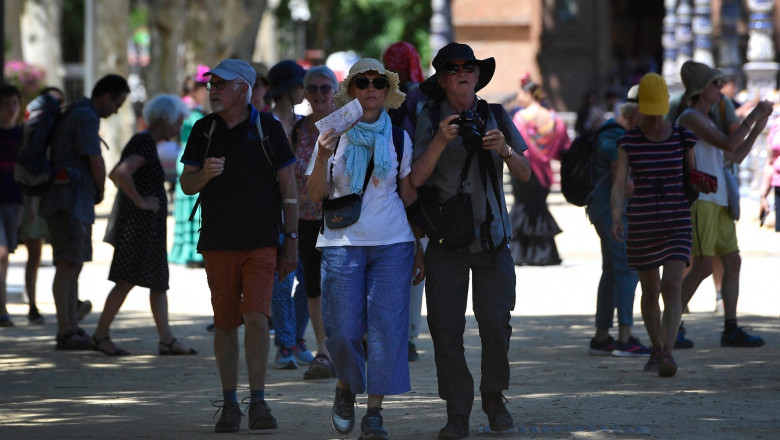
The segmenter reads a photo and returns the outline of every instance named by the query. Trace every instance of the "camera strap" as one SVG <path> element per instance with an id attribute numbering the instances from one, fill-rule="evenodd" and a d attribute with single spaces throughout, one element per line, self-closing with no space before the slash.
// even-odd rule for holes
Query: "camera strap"
<path id="1" fill-rule="evenodd" d="M 503 213 L 500 207 L 500 194 L 498 186 L 498 179 L 496 170 L 493 164 L 492 154 L 488 151 L 481 151 L 478 158 L 479 170 L 485 194 L 485 210 L 486 216 L 485 220 L 480 226 L 480 238 L 483 250 L 487 251 L 490 255 L 491 263 L 495 263 L 496 259 L 496 246 L 492 239 L 491 230 L 491 225 L 494 219 L 494 215 L 487 196 L 487 174 L 490 174 L 490 180 L 496 202 L 499 207 L 499 212 L 502 222 L 502 228 L 504 228 L 504 243 L 507 239 L 503 219 Z"/>
<path id="2" fill-rule="evenodd" d="M 485 194 L 486 211 L 486 219 L 480 226 L 480 239 L 483 249 L 490 254 L 491 262 L 496 262 L 496 247 L 490 232 L 490 227 L 494 219 L 494 215 L 487 196 L 487 186 L 488 172 L 490 175 L 490 180 L 496 202 L 499 207 L 499 211 L 502 221 L 502 227 L 504 231 L 504 243 L 507 239 L 506 229 L 503 220 L 503 213 L 500 207 L 500 194 L 498 184 L 498 178 L 490 151 L 483 150 L 479 152 L 478 161 L 480 174 Z M 487 124 L 491 113 L 499 129 L 508 140 L 508 133 L 502 125 L 498 115 L 503 109 L 500 104 L 490 104 L 481 98 L 477 100 L 477 113 L 484 116 Z M 428 113 L 431 124 L 431 138 L 435 135 L 440 119 L 440 103 L 432 101 L 427 105 Z M 473 157 L 474 153 L 469 153 L 461 171 L 458 191 L 462 192 Z"/>

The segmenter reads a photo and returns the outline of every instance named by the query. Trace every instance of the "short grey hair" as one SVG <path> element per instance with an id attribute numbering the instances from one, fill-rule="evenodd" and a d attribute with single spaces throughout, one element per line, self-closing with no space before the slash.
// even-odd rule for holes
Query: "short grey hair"
<path id="1" fill-rule="evenodd" d="M 635 115 L 639 111 L 639 107 L 638 103 L 634 102 L 625 102 L 619 106 L 619 111 L 622 116 L 626 118 L 629 118 Z"/>
<path id="2" fill-rule="evenodd" d="M 303 84 L 304 88 L 310 84 L 310 82 L 314 76 L 318 76 L 327 79 L 331 81 L 331 85 L 334 91 L 338 89 L 338 81 L 334 72 L 328 67 L 324 65 L 316 66 L 309 69 L 304 76 L 303 80 Z"/>
<path id="3" fill-rule="evenodd" d="M 189 115 L 190 111 L 179 96 L 171 94 L 160 94 L 148 101 L 144 106 L 142 114 L 145 120 L 148 125 L 155 125 L 160 123 L 175 124 L 180 118 L 184 118 Z"/>
<path id="4" fill-rule="evenodd" d="M 251 101 L 251 99 L 253 91 L 253 87 L 254 83 L 251 83 L 241 76 L 239 76 L 235 81 L 240 84 L 246 84 L 248 87 L 245 98 L 245 104 L 248 105 Z"/>

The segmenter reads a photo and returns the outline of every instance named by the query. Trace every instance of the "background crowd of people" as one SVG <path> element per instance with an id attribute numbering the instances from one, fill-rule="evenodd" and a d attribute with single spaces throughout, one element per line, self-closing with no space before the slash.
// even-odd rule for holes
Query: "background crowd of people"
<path id="1" fill-rule="evenodd" d="M 22 241 L 30 254 L 25 282 L 31 323 L 45 322 L 36 305 L 36 275 L 44 240 L 51 242 L 56 273 L 52 289 L 57 311 L 56 350 L 94 350 L 109 356 L 131 355 L 111 341 L 111 325 L 134 286 L 148 288 L 160 355 L 195 355 L 199 352 L 176 338 L 168 320 L 169 262 L 205 269 L 214 312 L 214 347 L 223 399 L 216 432 L 238 432 L 242 415 L 238 402 L 239 327 L 245 326 L 244 353 L 249 374 L 249 429 L 276 429 L 278 424 L 265 398 L 265 379 L 273 330 L 276 369 L 307 367 L 302 379 L 337 379 L 330 423 L 340 435 L 354 430 L 356 395 L 367 393 L 366 413 L 360 424 L 363 439 L 387 439 L 382 413 L 384 396 L 407 393 L 411 387 L 409 363 L 419 359 L 416 347 L 424 291 L 441 398 L 446 402 L 446 423 L 437 434 L 441 440 L 468 437 L 475 381 L 465 361 L 463 339 L 469 283 L 482 346 L 481 404 L 492 432 L 510 432 L 515 425 L 503 393 L 509 388 L 511 372 L 508 356 L 516 294 L 516 265 L 548 266 L 562 263 L 554 239 L 561 231 L 546 203 L 556 178 L 551 161 L 560 161 L 571 143 L 566 124 L 550 105 L 540 85 L 524 75 L 512 110 L 485 102 L 476 94 L 493 79 L 495 59 L 478 59 L 469 45 L 449 43 L 433 57 L 433 73 L 425 79 L 417 50 L 406 41 L 389 45 L 381 60 L 362 58 L 352 65 L 341 83 L 327 66 L 304 67 L 286 59 L 268 68 L 236 59 L 221 60 L 213 69 L 201 64 L 186 78 L 180 95 L 159 94 L 144 104 L 140 129 L 124 146 L 119 162 L 106 174 L 98 123 L 121 107 L 131 90 L 122 76 L 108 74 L 97 82 L 91 94 L 66 107 L 51 136 L 52 182 L 38 194 L 16 184 L 13 171 L 26 132 L 16 121 L 22 100 L 18 88 L 0 85 L 0 326 L 14 325 L 6 308 L 8 255 Z M 718 107 L 726 81 L 721 71 L 690 61 L 680 71 L 686 93 L 671 99 L 662 76 L 650 73 L 631 89 L 611 120 L 604 120 L 589 100 L 578 127 L 584 132 L 596 132 L 594 168 L 598 181 L 585 209 L 601 241 L 603 273 L 597 289 L 595 331 L 589 354 L 648 358 L 644 370 L 669 378 L 678 372 L 672 350 L 693 347 L 681 322 L 683 311 L 701 282 L 715 270 L 724 308 L 723 347 L 760 347 L 765 341 L 737 324 L 740 263 L 732 201 L 727 198 L 728 162 L 739 165 L 769 122 L 773 106 L 763 101 Z M 79 324 L 78 278 L 84 263 L 91 260 L 95 206 L 104 199 L 106 176 L 118 188 L 105 239 L 115 250 L 107 277 L 114 283 L 91 336 Z M 439 218 L 442 236 L 436 238 L 407 212 L 419 208 L 425 198 L 446 213 L 455 200 L 468 220 L 467 240 L 451 245 L 452 218 Z M 760 190 L 762 219 L 770 210 L 769 191 L 780 187 L 780 128 L 770 129 L 770 150 Z M 167 243 L 168 192 L 160 144 L 177 140 L 181 143 L 173 189 L 174 241 Z M 321 131 L 315 123 L 356 99 L 363 114 L 347 132 Z M 641 313 L 651 346 L 644 346 L 632 330 L 636 283 L 641 284 Z M 692 183 L 699 200 L 687 197 L 689 174 L 702 172 L 715 176 L 718 187 L 699 180 Z M 514 205 L 508 206 L 501 178 L 509 171 Z M 316 341 L 316 354 L 309 351 L 304 337 L 310 321 Z M 65 97 L 55 88 L 41 91 L 59 106 Z M 618 338 L 610 335 L 617 308 Z M 295 113 L 305 98 L 309 114 Z"/>

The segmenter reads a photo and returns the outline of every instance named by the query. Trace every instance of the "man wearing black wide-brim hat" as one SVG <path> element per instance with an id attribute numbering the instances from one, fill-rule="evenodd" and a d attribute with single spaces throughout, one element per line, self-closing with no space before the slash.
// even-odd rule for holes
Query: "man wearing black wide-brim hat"
<path id="1" fill-rule="evenodd" d="M 480 385 L 483 411 L 487 414 L 491 432 L 508 432 L 514 429 L 514 421 L 506 408 L 503 393 L 509 386 L 508 348 L 511 332 L 510 319 L 515 303 L 515 271 L 507 242 L 511 235 L 511 226 L 501 182 L 504 162 L 512 174 L 522 181 L 528 181 L 531 174 L 529 163 L 522 153 L 528 148 L 503 107 L 480 100 L 476 93 L 488 84 L 495 71 L 495 58 L 477 59 L 469 45 L 450 43 L 439 51 L 432 62 L 436 72 L 421 84 L 420 89 L 434 101 L 418 118 L 414 142 L 414 158 L 411 180 L 415 187 L 426 186 L 428 191 L 436 191 L 439 205 L 449 201 L 463 206 L 470 196 L 471 220 L 463 210 L 459 219 L 445 214 L 443 224 L 450 220 L 461 225 L 473 223 L 473 238 L 470 243 L 454 245 L 450 237 L 432 237 L 425 256 L 427 279 L 426 291 L 429 329 L 434 343 L 440 397 L 447 401 L 447 424 L 439 432 L 439 439 L 459 439 L 468 436 L 470 414 L 474 401 L 473 379 L 465 360 L 463 341 L 469 277 L 472 276 L 473 307 L 482 342 L 482 375 Z M 421 187 L 421 200 L 426 189 Z"/>

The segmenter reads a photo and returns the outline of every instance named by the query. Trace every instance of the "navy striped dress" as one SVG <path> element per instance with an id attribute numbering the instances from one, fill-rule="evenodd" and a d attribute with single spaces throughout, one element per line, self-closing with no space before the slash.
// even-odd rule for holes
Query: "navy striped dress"
<path id="1" fill-rule="evenodd" d="M 697 139 L 693 132 L 674 125 L 672 135 L 665 141 L 655 142 L 646 138 L 638 128 L 628 132 L 618 140 L 618 146 L 628 153 L 629 163 L 634 183 L 634 194 L 630 199 L 627 209 L 628 231 L 626 243 L 628 264 L 632 269 L 645 270 L 659 267 L 668 261 L 679 260 L 688 263 L 690 259 L 692 240 L 690 208 L 683 187 L 683 173 L 682 168 L 685 152 L 695 146 Z"/>

